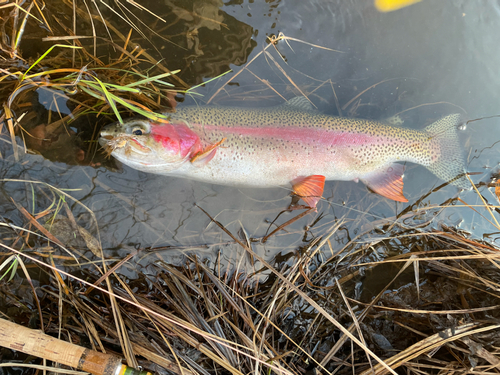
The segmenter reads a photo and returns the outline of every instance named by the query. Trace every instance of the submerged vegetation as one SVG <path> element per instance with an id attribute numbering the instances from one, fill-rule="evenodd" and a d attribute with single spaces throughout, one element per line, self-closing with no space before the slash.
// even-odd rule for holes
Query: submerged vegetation
<path id="1" fill-rule="evenodd" d="M 471 369 L 481 374 L 498 373 L 500 340 L 500 295 L 499 248 L 485 240 L 478 240 L 465 231 L 433 222 L 436 215 L 451 206 L 473 211 L 499 232 L 497 203 L 492 204 L 474 187 L 480 204 L 469 204 L 459 198 L 448 198 L 440 205 L 421 205 L 425 197 L 399 214 L 359 228 L 352 239 L 344 218 L 336 218 L 324 233 L 312 236 L 308 226 L 300 230 L 305 243 L 295 251 L 269 261 L 254 251 L 256 245 L 287 229 L 288 221 L 260 238 L 247 236 L 243 222 L 239 232 L 231 231 L 222 220 L 204 211 L 206 218 L 229 243 L 243 250 L 241 258 L 229 265 L 216 258 L 211 262 L 190 253 L 181 265 L 168 264 L 158 256 L 146 265 L 140 262 L 144 254 L 155 254 L 161 248 L 137 247 L 124 252 L 103 250 L 99 231 L 105 224 L 97 219 L 92 209 L 74 198 L 77 191 L 59 188 L 58 183 L 8 177 L 4 170 L 2 177 L 2 209 L 0 228 L 0 316 L 85 347 L 122 356 L 128 365 L 160 373 L 191 374 L 305 374 L 466 373 Z M 203 53 L 203 30 L 226 32 L 227 25 L 215 6 L 202 7 L 193 1 L 191 11 L 167 1 L 175 18 L 170 27 L 184 23 L 181 45 L 160 35 L 160 27 L 146 28 L 135 12 L 148 13 L 154 25 L 166 23 L 162 15 L 118 1 L 112 3 L 62 0 L 48 3 L 33 0 L 1 2 L 0 78 L 2 162 L 22 164 L 24 151 L 71 164 L 92 165 L 110 162 L 98 151 L 95 140 L 101 125 L 138 113 L 158 121 L 169 121 L 162 111 L 175 105 L 175 96 L 200 83 L 181 76 L 192 67 L 187 62 L 170 70 L 152 45 L 156 37 L 200 57 Z M 330 81 L 308 90 L 298 85 L 280 65 L 277 43 L 301 42 L 279 35 L 243 68 L 258 79 L 270 93 L 279 91 L 248 68 L 260 56 L 283 75 L 291 91 L 312 94 L 323 85 L 331 85 L 339 112 L 354 114 L 360 109 L 359 93 L 341 107 Z M 0 347 L 0 373 L 27 363 L 24 373 L 34 373 L 39 360 Z M 253 46 L 248 29 L 242 26 L 243 51 L 231 63 L 243 65 Z M 206 77 L 218 77 L 227 70 L 206 63 Z M 237 73 L 207 101 L 229 88 Z M 498 188 L 494 182 L 483 183 L 484 190 Z M 246 262 L 253 264 L 254 273 L 244 272 Z M 347 232 L 345 243 L 338 239 L 341 232 Z M 57 365 L 47 364 L 43 369 L 53 369 Z M 83 28 L 93 32 L 79 34 Z"/>
<path id="2" fill-rule="evenodd" d="M 0 96 L 3 102 L 2 121 L 7 125 L 13 144 L 15 135 L 22 137 L 25 150 L 46 153 L 58 146 L 78 143 L 74 127 L 80 128 L 83 117 L 97 121 L 103 118 L 114 118 L 120 121 L 122 117 L 137 114 L 148 117 L 155 121 L 166 121 L 166 116 L 153 111 L 170 107 L 175 93 L 174 84 L 165 79 L 171 79 L 177 86 L 186 89 L 187 85 L 172 72 L 138 45 L 131 41 L 132 29 L 128 35 L 124 35 L 111 23 L 106 21 L 100 13 L 86 11 L 72 2 L 55 2 L 42 9 L 36 0 L 23 6 L 13 1 L 1 6 L 4 35 L 0 47 L 2 54 L 0 81 L 2 85 Z M 55 16 L 59 12 L 73 12 L 73 16 L 79 18 L 79 24 L 92 25 L 93 36 L 78 36 L 75 20 L 72 27 Z M 89 163 L 94 159 L 96 142 L 78 147 L 73 161 L 82 164 Z M 97 36 L 98 30 L 107 30 L 110 39 Z M 97 56 L 98 51 L 108 53 L 107 62 Z M 89 46 L 82 43 L 89 38 L 93 40 L 93 45 Z M 40 31 L 45 29 L 46 37 L 40 37 Z M 17 160 L 17 147 L 12 148 Z M 39 50 L 40 46 L 47 46 L 46 50 Z M 90 137 L 95 140 L 97 133 Z M 64 162 L 72 162 L 66 158 Z M 94 133 L 97 128 L 92 126 Z"/>

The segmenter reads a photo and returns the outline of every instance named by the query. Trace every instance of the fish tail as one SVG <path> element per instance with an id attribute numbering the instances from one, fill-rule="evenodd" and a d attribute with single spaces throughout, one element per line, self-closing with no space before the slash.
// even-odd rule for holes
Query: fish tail
<path id="1" fill-rule="evenodd" d="M 472 186 L 466 176 L 465 163 L 462 147 L 460 143 L 457 131 L 459 126 L 463 123 L 463 117 L 459 114 L 453 114 L 442 118 L 428 126 L 425 129 L 436 143 L 433 144 L 439 151 L 438 158 L 426 167 L 438 177 L 460 188 L 468 189 Z"/>

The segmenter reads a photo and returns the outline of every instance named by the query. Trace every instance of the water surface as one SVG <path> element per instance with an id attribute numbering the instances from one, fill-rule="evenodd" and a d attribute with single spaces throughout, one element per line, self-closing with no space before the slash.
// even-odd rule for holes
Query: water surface
<path id="1" fill-rule="evenodd" d="M 425 1 L 393 13 L 383 14 L 376 11 L 371 1 L 205 1 L 166 1 L 145 1 L 144 6 L 156 12 L 165 22 L 144 12 L 132 10 L 145 23 L 138 26 L 151 39 L 149 44 L 135 32 L 132 39 L 172 69 L 182 69 L 178 77 L 190 84 L 199 84 L 230 70 L 231 72 L 197 89 L 198 96 L 184 96 L 181 105 L 206 103 L 256 107 L 277 105 L 303 92 L 308 95 L 320 111 L 334 115 L 384 119 L 399 113 L 406 127 L 422 128 L 445 114 L 460 112 L 472 119 L 497 114 L 496 93 L 500 78 L 497 73 L 500 57 L 495 45 L 500 29 L 498 4 L 491 0 L 480 5 L 465 1 Z M 289 205 L 288 189 L 241 189 L 142 173 L 104 160 L 100 154 L 94 160 L 102 163 L 102 167 L 74 165 L 25 154 L 17 162 L 5 151 L 6 159 L 2 161 L 3 177 L 44 181 L 59 188 L 80 189 L 71 194 L 95 214 L 96 224 L 89 220 L 84 224 L 99 237 L 108 256 L 123 256 L 134 250 L 143 250 L 134 258 L 145 264 L 160 259 L 175 263 L 183 262 L 185 255 L 197 255 L 225 269 L 258 270 L 259 264 L 252 265 L 242 249 L 197 207 L 202 208 L 240 239 L 259 239 L 275 227 L 272 221 Z M 405 204 L 393 202 L 369 192 L 364 185 L 351 182 L 327 182 L 323 200 L 316 211 L 293 224 L 265 243 L 252 242 L 254 251 L 269 261 L 279 253 L 285 254 L 307 248 L 315 238 L 330 232 L 343 219 L 342 227 L 320 253 L 325 260 L 339 251 L 351 240 L 364 241 L 384 234 L 384 224 L 396 222 L 408 227 L 439 228 L 443 224 L 469 232 L 474 236 L 497 242 L 497 230 L 488 211 L 480 207 L 472 209 L 459 202 L 448 208 L 449 199 L 459 195 L 458 189 L 444 184 L 423 167 L 408 164 L 405 176 L 405 194 L 410 201 Z M 498 119 L 472 122 L 461 135 L 467 160 L 473 181 L 489 183 L 498 163 Z M 10 205 L 10 198 L 31 200 L 27 185 L 8 183 L 3 186 L 3 213 L 13 221 L 21 220 Z M 281 41 L 264 52 L 269 37 L 280 33 L 307 43 Z M 460 193 L 460 198 L 469 205 L 482 205 L 482 200 L 473 190 Z M 485 201 L 496 204 L 493 188 L 479 187 Z M 41 112 L 51 110 L 50 99 L 40 93 Z M 128 30 L 112 12 L 102 10 L 126 34 Z M 284 213 L 275 222 L 279 225 L 298 213 Z M 81 214 L 85 223 L 85 210 L 74 204 L 75 215 Z M 82 23 L 80 33 L 91 33 Z"/>

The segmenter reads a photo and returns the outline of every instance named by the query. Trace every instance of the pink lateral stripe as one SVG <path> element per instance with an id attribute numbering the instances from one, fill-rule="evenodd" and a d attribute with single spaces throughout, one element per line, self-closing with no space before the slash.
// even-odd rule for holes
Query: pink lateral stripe
<path id="1" fill-rule="evenodd" d="M 361 133 L 353 133 L 338 131 L 295 126 L 291 127 L 275 127 L 271 126 L 265 127 L 243 127 L 239 126 L 231 127 L 226 127 L 209 125 L 191 124 L 194 129 L 200 128 L 209 132 L 219 132 L 225 136 L 230 134 L 237 135 L 248 136 L 258 138 L 283 139 L 288 141 L 313 143 L 327 146 L 357 144 L 357 145 L 384 141 L 374 136 Z"/>

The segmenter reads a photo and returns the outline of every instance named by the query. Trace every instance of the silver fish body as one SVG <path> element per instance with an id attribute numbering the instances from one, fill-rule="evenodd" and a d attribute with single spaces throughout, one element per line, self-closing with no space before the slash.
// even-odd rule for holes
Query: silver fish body
<path id="1" fill-rule="evenodd" d="M 123 124 L 115 123 L 104 128 L 101 133 L 101 143 L 109 148 L 113 156 L 125 164 L 146 172 L 172 175 L 213 183 L 240 186 L 266 187 L 301 183 L 309 176 L 323 176 L 327 180 L 360 180 L 380 194 L 395 200 L 406 201 L 402 193 L 404 167 L 398 163 L 407 161 L 423 165 L 439 177 L 463 188 L 469 187 L 468 180 L 463 177 L 464 161 L 457 131 L 462 116 L 455 114 L 447 116 L 421 130 L 409 129 L 369 120 L 329 116 L 313 109 L 305 97 L 297 97 L 280 106 L 256 109 L 248 108 L 208 106 L 184 106 L 171 115 L 168 125 L 133 119 Z M 312 183 L 318 185 L 317 177 Z"/>

